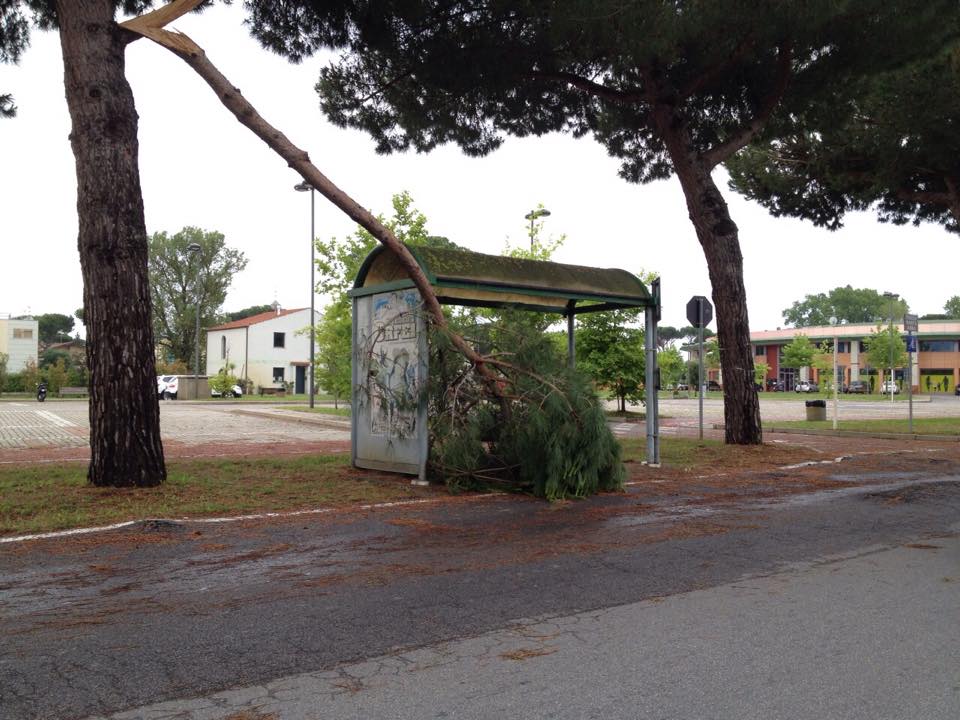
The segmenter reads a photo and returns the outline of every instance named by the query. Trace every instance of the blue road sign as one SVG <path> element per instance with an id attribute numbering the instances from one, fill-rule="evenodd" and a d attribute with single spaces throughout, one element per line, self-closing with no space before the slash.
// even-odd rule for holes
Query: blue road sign
<path id="1" fill-rule="evenodd" d="M 912 335 L 908 335 L 906 339 L 906 348 L 907 352 L 912 353 L 917 352 L 917 338 Z"/>

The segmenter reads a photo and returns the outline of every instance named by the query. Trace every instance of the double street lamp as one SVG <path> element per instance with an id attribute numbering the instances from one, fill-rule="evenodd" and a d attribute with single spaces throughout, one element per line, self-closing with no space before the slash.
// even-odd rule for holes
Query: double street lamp
<path id="1" fill-rule="evenodd" d="M 534 226 L 535 220 L 541 217 L 546 217 L 551 215 L 551 212 L 545 208 L 538 208 L 531 211 L 525 215 L 525 219 L 530 221 L 530 246 L 532 251 L 534 245 Z"/>
<path id="2" fill-rule="evenodd" d="M 314 408 L 315 397 L 314 380 L 315 342 L 315 222 L 315 188 L 309 183 L 304 181 L 294 186 L 295 190 L 299 192 L 310 191 L 311 205 L 310 246 L 310 315 L 309 374 L 309 408 Z"/>

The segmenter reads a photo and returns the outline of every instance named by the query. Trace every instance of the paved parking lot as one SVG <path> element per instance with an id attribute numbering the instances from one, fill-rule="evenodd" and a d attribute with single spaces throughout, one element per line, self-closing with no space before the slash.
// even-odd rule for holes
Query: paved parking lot
<path id="1" fill-rule="evenodd" d="M 294 412 L 284 405 L 255 405 L 248 403 L 193 403 L 161 402 L 161 428 L 165 443 L 173 447 L 229 446 L 264 449 L 268 446 L 289 446 L 307 443 L 349 442 L 349 425 L 343 418 Z M 43 404 L 28 402 L 0 402 L 0 450 L 85 448 L 88 444 L 87 402 L 49 400 Z M 665 436 L 681 433 L 698 424 L 698 403 L 695 397 L 687 399 L 661 399 L 662 431 Z M 892 418 L 907 419 L 908 403 L 899 400 L 893 403 L 841 400 L 840 420 Z M 767 400 L 761 397 L 761 415 L 766 425 L 777 421 L 805 419 L 805 396 L 799 395 L 794 399 Z M 914 418 L 960 416 L 960 397 L 936 396 L 914 403 Z M 723 402 L 717 398 L 704 401 L 705 424 L 723 423 Z M 832 410 L 832 401 L 828 401 L 828 418 Z M 636 426 L 630 425 L 628 429 L 635 432 Z"/>
<path id="2" fill-rule="evenodd" d="M 179 445 L 196 446 L 215 444 L 270 445 L 311 442 L 349 441 L 349 427 L 338 418 L 308 415 L 271 407 L 231 404 L 197 404 L 162 402 L 161 407 L 161 430 L 164 441 Z M 78 448 L 87 446 L 89 432 L 87 403 L 82 401 L 60 401 L 51 400 L 42 404 L 26 402 L 0 402 L 0 449 L 55 448 Z"/>

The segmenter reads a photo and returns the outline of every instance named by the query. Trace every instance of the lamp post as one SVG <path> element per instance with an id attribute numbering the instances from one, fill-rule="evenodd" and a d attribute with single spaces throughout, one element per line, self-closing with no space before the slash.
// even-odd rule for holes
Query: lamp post
<path id="1" fill-rule="evenodd" d="M 551 212 L 544 208 L 538 208 L 531 211 L 525 215 L 525 219 L 529 220 L 530 224 L 530 246 L 532 251 L 534 244 L 534 223 L 537 218 L 550 216 Z"/>
<path id="2" fill-rule="evenodd" d="M 304 180 L 293 187 L 298 192 L 310 191 L 311 205 L 310 252 L 310 309 L 309 380 L 309 408 L 314 408 L 315 399 L 314 376 L 315 348 L 315 196 L 314 187 Z"/>
<path id="3" fill-rule="evenodd" d="M 889 347 L 890 381 L 888 387 L 889 387 L 891 404 L 894 400 L 894 360 L 893 337 L 893 324 L 894 302 L 898 297 L 898 293 L 888 292 L 884 292 L 882 296 L 890 300 L 889 327 L 889 335 L 888 339 Z"/>
<path id="4" fill-rule="evenodd" d="M 832 426 L 835 431 L 838 427 L 838 368 L 837 362 L 838 344 L 838 332 L 837 327 L 838 319 L 833 316 L 828 320 L 833 328 L 833 419 Z"/>
<path id="5" fill-rule="evenodd" d="M 195 269 L 194 276 L 194 281 L 196 297 L 195 342 L 194 373 L 194 387 L 195 399 L 199 399 L 199 387 L 198 383 L 199 367 L 199 343 L 200 311 L 199 266 Z M 202 249 L 198 243 L 192 243 L 187 246 L 187 250 L 191 257 L 191 265 L 195 263 L 198 255 Z"/>

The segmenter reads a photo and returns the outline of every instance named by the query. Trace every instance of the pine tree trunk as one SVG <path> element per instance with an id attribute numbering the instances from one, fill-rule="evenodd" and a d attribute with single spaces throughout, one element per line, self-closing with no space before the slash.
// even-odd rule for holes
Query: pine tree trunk
<path id="1" fill-rule="evenodd" d="M 743 262 L 738 239 L 738 228 L 730 217 L 728 208 L 708 169 L 704 167 L 682 125 L 668 112 L 661 112 L 658 124 L 686 199 L 689 214 L 704 252 L 710 277 L 718 331 L 724 396 L 725 441 L 729 444 L 762 444 L 762 434 L 758 396 L 754 382 L 754 368 L 743 274 Z"/>
<path id="2" fill-rule="evenodd" d="M 78 183 L 79 251 L 84 282 L 84 320 L 87 330 L 87 362 L 90 373 L 89 411 L 91 458 L 87 479 L 97 486 L 155 486 L 166 478 L 160 432 L 147 261 L 147 240 L 138 165 L 137 118 L 132 91 L 125 77 L 125 35 L 113 21 L 113 0 L 57 0 L 57 8 L 65 72 L 65 90 L 72 123 L 70 138 L 75 157 Z"/>

